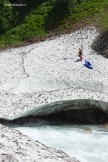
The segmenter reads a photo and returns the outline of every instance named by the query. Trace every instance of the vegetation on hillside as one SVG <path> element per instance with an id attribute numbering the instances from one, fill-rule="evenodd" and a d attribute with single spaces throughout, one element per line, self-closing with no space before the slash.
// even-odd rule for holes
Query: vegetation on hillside
<path id="1" fill-rule="evenodd" d="M 81 22 L 82 20 L 86 22 L 96 22 L 102 28 L 108 29 L 108 0 L 34 0 L 1 0 L 0 3 L 0 48 L 3 48 L 10 45 L 15 45 L 20 44 L 23 42 L 38 38 L 43 37 L 49 33 L 52 32 L 61 32 L 67 30 L 72 30 L 76 23 L 80 25 L 81 27 Z"/>

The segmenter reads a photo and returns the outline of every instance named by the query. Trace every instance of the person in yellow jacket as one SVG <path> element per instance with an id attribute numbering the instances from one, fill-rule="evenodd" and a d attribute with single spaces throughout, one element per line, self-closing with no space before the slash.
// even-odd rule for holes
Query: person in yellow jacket
<path id="1" fill-rule="evenodd" d="M 78 56 L 80 57 L 80 61 L 82 61 L 83 57 L 82 59 L 82 50 L 83 49 L 79 48 Z"/>

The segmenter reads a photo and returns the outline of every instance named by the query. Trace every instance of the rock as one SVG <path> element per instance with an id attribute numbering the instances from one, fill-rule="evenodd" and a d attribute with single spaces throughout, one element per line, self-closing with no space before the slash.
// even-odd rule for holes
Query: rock
<path id="1" fill-rule="evenodd" d="M 98 52 L 105 57 L 108 58 L 108 30 L 105 31 L 99 35 L 95 41 L 94 42 L 92 46 L 92 48 Z"/>

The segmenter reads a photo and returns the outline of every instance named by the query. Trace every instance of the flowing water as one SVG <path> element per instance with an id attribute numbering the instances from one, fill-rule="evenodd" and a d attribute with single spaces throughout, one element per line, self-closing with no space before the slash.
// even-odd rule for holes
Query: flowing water
<path id="1" fill-rule="evenodd" d="M 24 134 L 35 140 L 37 140 L 47 145 L 48 146 L 53 147 L 57 149 L 62 150 L 68 154 L 69 155 L 76 158 L 82 162 L 108 162 L 108 125 L 104 126 L 100 125 L 64 125 L 50 124 L 41 121 L 40 123 L 31 123 L 20 126 L 18 125 L 14 125 L 10 126 L 20 131 Z"/>

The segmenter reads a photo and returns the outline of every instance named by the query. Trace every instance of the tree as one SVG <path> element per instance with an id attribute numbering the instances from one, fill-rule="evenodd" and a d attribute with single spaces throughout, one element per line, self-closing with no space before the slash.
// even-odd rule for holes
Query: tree
<path id="1" fill-rule="evenodd" d="M 54 7 L 56 11 L 57 9 L 57 12 L 61 13 L 63 16 L 67 14 L 71 13 L 71 11 L 72 5 L 74 0 L 73 1 L 71 0 L 55 0 L 53 1 L 54 3 Z"/>
<path id="2" fill-rule="evenodd" d="M 7 0 L 2 0 L 4 1 L 0 1 L 0 33 L 2 33 L 6 31 L 6 29 L 10 28 L 11 26 L 11 21 L 13 17 L 13 12 L 12 14 L 13 10 L 12 6 L 11 6 L 9 1 Z"/>

